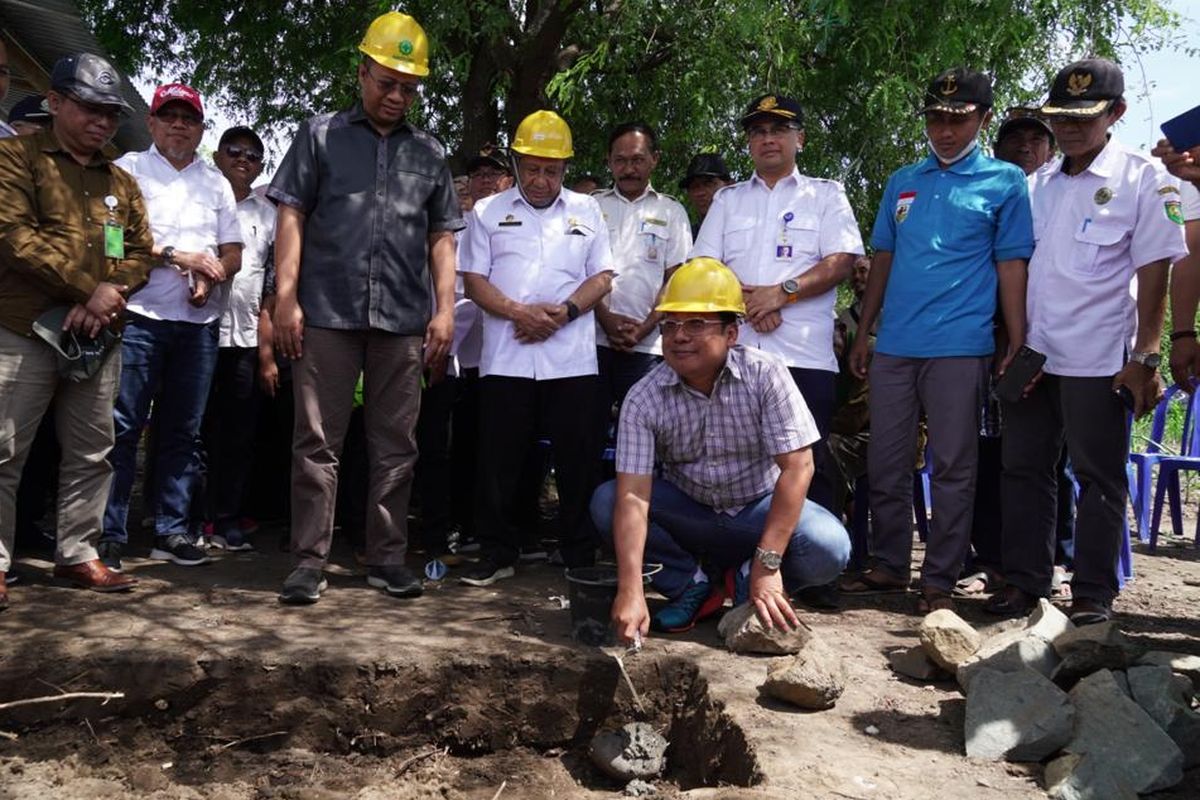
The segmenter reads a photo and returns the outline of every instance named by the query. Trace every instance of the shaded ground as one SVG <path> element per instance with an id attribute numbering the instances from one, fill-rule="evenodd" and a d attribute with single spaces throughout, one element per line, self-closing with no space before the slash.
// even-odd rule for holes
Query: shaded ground
<path id="1" fill-rule="evenodd" d="M 0 797 L 275 798 L 495 798 L 534 798 L 612 797 L 621 791 L 587 764 L 583 747 L 594 731 L 636 718 L 636 711 L 610 657 L 571 643 L 561 570 L 546 566 L 523 568 L 516 579 L 482 590 L 444 582 L 416 601 L 395 601 L 368 587 L 347 553 L 338 553 L 327 596 L 315 607 L 281 608 L 274 598 L 289 565 L 270 531 L 259 535 L 260 553 L 226 555 L 210 566 L 188 569 L 130 558 L 127 568 L 143 581 L 135 594 L 102 596 L 59 587 L 48 578 L 48 563 L 25 558 L 26 584 L 11 590 L 12 608 L 0 616 L 0 701 L 67 691 L 125 691 L 124 700 L 42 705 L 0 712 L 0 728 L 19 738 L 0 738 Z M 655 637 L 628 663 L 634 684 L 645 697 L 648 717 L 673 741 L 665 796 L 739 798 L 891 798 L 1040 797 L 1040 767 L 971 761 L 962 756 L 963 699 L 954 685 L 921 685 L 899 679 L 886 668 L 886 651 L 915 643 L 917 623 L 908 596 L 853 598 L 840 613 L 804 616 L 844 659 L 849 686 L 834 710 L 812 714 L 789 710 L 757 696 L 771 659 L 730 655 L 722 650 L 711 622 L 681 637 Z M 1200 551 L 1168 539 L 1154 556 L 1137 553 L 1136 578 L 1118 603 L 1119 620 L 1127 632 L 1151 647 L 1200 653 Z M 1182 785 L 1158 797 L 1200 797 L 1200 770 L 1191 770 Z M 990 623 L 976 603 L 963 603 L 963 616 L 977 624 Z"/>

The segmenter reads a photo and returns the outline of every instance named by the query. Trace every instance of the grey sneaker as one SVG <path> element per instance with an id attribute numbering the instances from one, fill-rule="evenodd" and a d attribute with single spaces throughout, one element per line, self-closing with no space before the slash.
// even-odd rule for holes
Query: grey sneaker
<path id="1" fill-rule="evenodd" d="M 181 566 L 196 566 L 209 563 L 211 559 L 204 550 L 192 543 L 186 535 L 180 534 L 174 534 L 163 537 L 156 537 L 156 547 L 150 553 L 150 559 L 170 561 Z"/>
<path id="2" fill-rule="evenodd" d="M 499 566 L 485 559 L 469 569 L 459 580 L 464 584 L 479 587 L 486 587 L 500 580 L 513 577 L 515 573 L 513 566 Z"/>
<path id="3" fill-rule="evenodd" d="M 97 544 L 98 559 L 110 570 L 118 573 L 122 571 L 121 552 L 122 547 L 121 543 L 114 541 L 103 541 Z"/>
<path id="4" fill-rule="evenodd" d="M 313 568 L 298 567 L 292 571 L 286 579 L 278 598 L 281 603 L 295 605 L 303 605 L 316 603 L 328 585 L 321 570 Z"/>
<path id="5" fill-rule="evenodd" d="M 367 582 L 370 586 L 382 589 L 390 596 L 404 598 L 415 598 L 423 594 L 423 583 L 413 572 L 403 565 L 369 566 Z"/>

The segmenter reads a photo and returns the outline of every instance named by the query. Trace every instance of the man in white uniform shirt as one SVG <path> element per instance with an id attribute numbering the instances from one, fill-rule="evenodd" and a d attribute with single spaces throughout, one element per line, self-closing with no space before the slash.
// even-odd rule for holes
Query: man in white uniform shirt
<path id="1" fill-rule="evenodd" d="M 114 472 L 99 550 L 106 567 L 120 569 L 121 548 L 128 542 L 127 522 L 138 441 L 154 406 L 154 452 L 147 455 L 154 474 L 152 496 L 145 498 L 145 509 L 154 516 L 155 546 L 150 556 L 190 567 L 207 562 L 207 554 L 191 541 L 190 506 L 199 464 L 196 443 L 217 358 L 219 320 L 227 302 L 223 284 L 240 269 L 243 238 L 233 191 L 219 170 L 197 157 L 204 116 L 200 95 L 188 85 L 168 84 L 156 89 L 147 121 L 154 144 L 148 151 L 127 154 L 115 163 L 134 176 L 145 198 L 158 262 L 147 284 L 127 303 L 120 387 L 114 411 L 115 445 L 109 456 Z"/>
<path id="2" fill-rule="evenodd" d="M 568 159 L 574 154 L 569 126 L 553 111 L 537 111 L 525 118 L 517 128 L 512 147 L 517 186 L 476 203 L 459 255 L 467 295 L 484 312 L 480 375 L 480 432 L 478 532 L 483 558 L 460 579 L 469 585 L 484 586 L 513 575 L 522 534 L 515 517 L 520 469 L 539 431 L 551 438 L 560 502 L 560 545 L 567 566 L 590 563 L 595 552 L 586 517 L 597 466 L 594 415 L 597 364 L 594 321 L 590 312 L 611 287 L 612 257 L 601 211 L 594 198 L 561 188 Z"/>
<path id="3" fill-rule="evenodd" d="M 1200 372 L 1200 348 L 1194 323 L 1200 299 L 1200 146 L 1178 153 L 1167 139 L 1161 139 L 1151 154 L 1161 158 L 1171 174 L 1180 179 L 1180 191 L 1188 256 L 1176 262 L 1172 268 L 1170 291 L 1173 330 L 1171 336 L 1170 367 L 1174 381 L 1188 393 L 1194 391 Z"/>
<path id="4" fill-rule="evenodd" d="M 1078 625 L 1107 621 L 1118 590 L 1117 563 L 1127 498 L 1128 408 L 1138 417 L 1152 409 L 1160 397 L 1159 354 L 1169 264 L 1186 254 L 1178 183 L 1147 155 L 1128 150 L 1111 137 L 1110 130 L 1126 110 L 1123 75 L 1114 62 L 1089 58 L 1066 66 L 1055 78 L 1042 112 L 1047 116 L 1064 159 L 1030 177 L 1035 249 L 1030 263 L 1027 294 L 1028 346 L 1046 356 L 1043 372 L 1017 403 L 1005 403 L 1003 565 L 1008 587 L 989 601 L 989 611 L 1022 616 L 1050 593 L 1053 566 L 1056 494 L 1055 468 L 1064 438 L 1079 486 L 1070 618 Z M 1129 284 L 1137 276 L 1137 297 L 1130 296 Z"/>
<path id="5" fill-rule="evenodd" d="M 258 361 L 258 319 L 261 308 L 264 273 L 274 238 L 276 211 L 274 204 L 251 188 L 263 171 L 264 146 L 259 136 L 249 127 L 237 126 L 224 131 L 212 159 L 233 188 L 244 243 L 241 268 L 230 284 L 228 306 L 220 318 L 219 351 L 207 410 L 204 437 L 207 456 L 206 509 L 208 522 L 212 524 L 211 544 L 230 551 L 253 549 L 240 525 L 244 485 L 252 463 L 260 394 L 255 384 Z"/>
<path id="6" fill-rule="evenodd" d="M 650 178 L 660 158 L 655 132 L 645 124 L 634 122 L 619 125 L 610 133 L 608 161 L 615 186 L 594 193 L 607 226 L 616 271 L 611 293 L 596 307 L 599 381 L 599 412 L 601 443 L 606 442 L 613 404 L 620 405 L 629 389 L 659 361 L 662 353 L 661 338 L 657 327 L 662 315 L 654 311 L 655 302 L 667 277 L 686 257 L 693 243 L 686 211 L 678 201 L 653 189 Z"/>
<path id="7" fill-rule="evenodd" d="M 691 255 L 717 258 L 729 266 L 742 282 L 748 311 L 738 339 L 744 345 L 778 355 L 785 361 L 824 439 L 834 410 L 837 363 L 833 350 L 834 307 L 837 285 L 850 277 L 855 257 L 863 253 L 861 234 L 842 185 L 834 181 L 809 177 L 799 172 L 794 161 L 804 142 L 802 111 L 797 101 L 781 95 L 767 94 L 755 99 L 741 119 L 755 170 L 751 178 L 718 191 L 704 220 Z M 807 497 L 827 507 L 832 504 L 832 487 L 824 468 L 826 447 L 813 448 L 816 472 Z"/>

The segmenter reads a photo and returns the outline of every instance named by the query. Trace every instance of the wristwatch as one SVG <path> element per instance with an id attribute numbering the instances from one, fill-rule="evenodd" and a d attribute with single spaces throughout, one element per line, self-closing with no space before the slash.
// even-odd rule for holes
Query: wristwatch
<path id="1" fill-rule="evenodd" d="M 1129 360 L 1139 364 L 1155 372 L 1159 367 L 1161 362 L 1161 358 L 1160 354 L 1151 352 L 1134 352 L 1130 354 Z"/>
<path id="2" fill-rule="evenodd" d="M 760 547 L 756 547 L 755 552 L 755 559 L 766 569 L 773 572 L 780 568 L 782 561 L 782 554 L 775 551 L 764 549 Z"/>
<path id="3" fill-rule="evenodd" d="M 161 257 L 164 264 L 168 266 L 173 266 L 176 247 L 169 245 L 162 248 L 161 253 Z"/>
<path id="4" fill-rule="evenodd" d="M 800 287 L 798 281 L 792 277 L 783 281 L 780 287 L 787 297 L 787 303 L 793 303 L 799 300 Z"/>
<path id="5" fill-rule="evenodd" d="M 568 299 L 564 304 L 565 304 L 568 321 L 574 321 L 580 316 L 581 312 L 577 305 Z"/>

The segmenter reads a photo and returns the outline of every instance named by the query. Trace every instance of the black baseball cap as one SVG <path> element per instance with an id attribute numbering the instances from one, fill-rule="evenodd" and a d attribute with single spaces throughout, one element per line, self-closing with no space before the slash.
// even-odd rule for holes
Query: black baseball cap
<path id="1" fill-rule="evenodd" d="M 803 125 L 802 109 L 798 102 L 791 98 L 782 95 L 772 94 L 765 94 L 753 99 L 740 121 L 743 128 L 748 127 L 751 122 L 757 118 L 767 116 L 794 123 L 798 127 Z"/>
<path id="2" fill-rule="evenodd" d="M 51 119 L 51 115 L 48 109 L 48 105 L 45 95 L 32 95 L 24 98 L 14 105 L 9 113 L 8 120 L 10 124 L 22 121 L 43 124 L 48 123 Z"/>
<path id="3" fill-rule="evenodd" d="M 730 174 L 721 156 L 715 153 L 701 153 L 692 157 L 687 167 L 686 175 L 679 181 L 680 188 L 686 189 L 694 178 L 701 177 L 716 177 L 727 181 L 731 180 Z"/>
<path id="4" fill-rule="evenodd" d="M 993 94 L 990 75 L 963 67 L 957 67 L 942 72 L 931 81 L 926 90 L 920 114 L 936 111 L 957 114 L 969 114 L 981 108 L 985 110 L 993 106 Z"/>
<path id="5" fill-rule="evenodd" d="M 1116 64 L 1106 59 L 1094 58 L 1074 62 L 1060 70 L 1052 83 L 1047 102 L 1041 108 L 1041 113 L 1050 116 L 1065 116 L 1081 118 L 1092 118 L 1106 112 L 1114 101 L 1124 96 L 1124 81 L 1122 72 Z"/>
<path id="6" fill-rule="evenodd" d="M 122 79 L 114 67 L 102 57 L 89 53 L 77 53 L 61 58 L 53 67 L 50 78 L 50 88 L 55 91 L 68 93 L 85 102 L 117 106 L 126 111 L 132 111 L 131 107 L 122 95 Z"/>
<path id="7" fill-rule="evenodd" d="M 478 154 L 469 160 L 466 169 L 466 174 L 469 175 L 481 168 L 488 166 L 498 169 L 511 175 L 511 167 L 509 163 L 508 151 L 504 148 L 489 144 L 482 147 Z"/>
<path id="8" fill-rule="evenodd" d="M 1007 109 L 1005 120 L 997 131 L 996 142 L 998 143 L 1015 130 L 1023 128 L 1031 128 L 1046 135 L 1053 146 L 1055 138 L 1051 129 L 1041 115 L 1039 110 L 1018 106 Z"/>
<path id="9" fill-rule="evenodd" d="M 218 143 L 218 149 L 223 148 L 228 142 L 240 139 L 247 139 L 255 143 L 260 153 L 265 153 L 265 147 L 263 142 L 254 130 L 247 126 L 233 126 L 223 132 Z"/>

